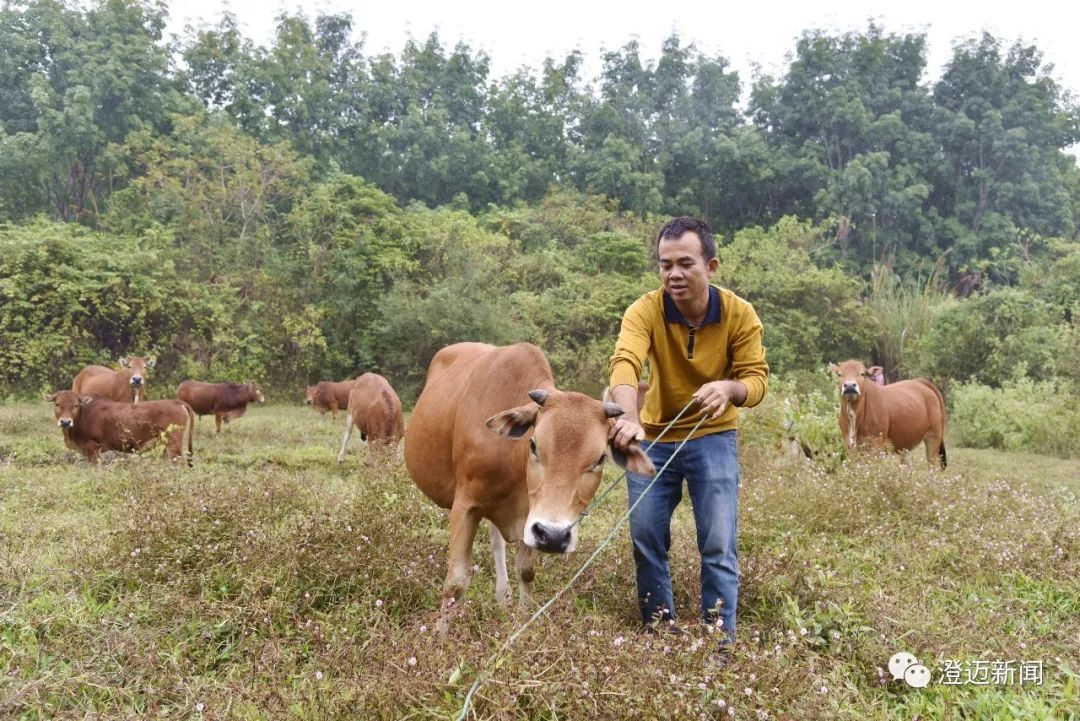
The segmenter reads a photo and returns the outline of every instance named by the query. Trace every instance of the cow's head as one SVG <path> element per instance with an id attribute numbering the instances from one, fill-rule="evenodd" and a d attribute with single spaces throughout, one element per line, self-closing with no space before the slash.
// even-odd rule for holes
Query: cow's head
<path id="1" fill-rule="evenodd" d="M 543 551 L 565 553 L 574 550 L 577 538 L 578 518 L 597 490 L 609 448 L 608 433 L 614 418 L 622 415 L 623 409 L 612 403 L 603 403 L 583 394 L 553 390 L 533 390 L 528 395 L 535 402 L 499 413 L 486 421 L 487 427 L 496 434 L 512 439 L 519 439 L 528 435 L 529 451 L 527 478 L 529 512 L 522 537 L 526 545 Z M 653 476 L 655 468 L 640 446 L 635 443 L 627 454 L 610 447 L 612 458 L 622 467 L 637 473 Z"/>
<path id="2" fill-rule="evenodd" d="M 254 381 L 249 381 L 245 383 L 245 388 L 247 389 L 250 402 L 265 402 L 265 397 Z"/>
<path id="3" fill-rule="evenodd" d="M 73 428 L 78 418 L 80 411 L 94 400 L 92 396 L 80 396 L 73 391 L 65 390 L 45 396 L 45 401 L 54 403 L 54 416 L 59 427 L 63 429 Z"/>
<path id="4" fill-rule="evenodd" d="M 132 371 L 132 375 L 129 382 L 131 386 L 137 388 L 143 385 L 146 379 L 148 369 L 152 369 L 156 363 L 156 359 L 152 357 L 121 357 L 119 362 L 122 367 Z"/>
<path id="5" fill-rule="evenodd" d="M 307 386 L 305 392 L 306 397 L 305 402 L 306 405 L 312 405 L 319 393 L 319 389 L 317 385 L 313 386 Z"/>
<path id="6" fill-rule="evenodd" d="M 881 366 L 873 366 L 868 370 L 860 360 L 848 360 L 838 364 L 832 363 L 829 367 L 839 379 L 841 396 L 843 399 L 854 402 L 858 400 L 863 392 L 858 381 L 869 378 L 882 371 Z"/>

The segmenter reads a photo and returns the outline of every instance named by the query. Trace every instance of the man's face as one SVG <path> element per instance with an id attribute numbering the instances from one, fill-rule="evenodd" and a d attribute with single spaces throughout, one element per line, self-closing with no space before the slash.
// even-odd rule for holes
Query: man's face
<path id="1" fill-rule="evenodd" d="M 690 302 L 706 294 L 709 280 L 716 272 L 719 261 L 715 258 L 706 261 L 702 254 L 701 241 L 697 233 L 687 231 L 677 239 L 663 239 L 659 242 L 658 251 L 661 280 L 665 289 L 676 302 Z"/>

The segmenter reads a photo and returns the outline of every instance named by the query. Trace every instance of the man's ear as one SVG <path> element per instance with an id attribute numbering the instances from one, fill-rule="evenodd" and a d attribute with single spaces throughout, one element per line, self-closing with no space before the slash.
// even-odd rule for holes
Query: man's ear
<path id="1" fill-rule="evenodd" d="M 493 416 L 485 422 L 486 427 L 494 433 L 498 435 L 515 439 L 524 436 L 534 425 L 540 406 L 536 402 L 507 410 Z"/>
<path id="2" fill-rule="evenodd" d="M 618 448 L 613 442 L 609 442 L 609 451 L 614 462 L 620 467 L 628 471 L 641 475 L 654 476 L 656 471 L 655 467 L 639 443 L 634 441 L 625 452 Z"/>

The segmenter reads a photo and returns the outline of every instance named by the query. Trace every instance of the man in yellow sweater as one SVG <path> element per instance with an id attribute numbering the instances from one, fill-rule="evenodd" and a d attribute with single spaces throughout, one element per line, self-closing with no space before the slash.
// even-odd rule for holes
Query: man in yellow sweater
<path id="1" fill-rule="evenodd" d="M 610 368 L 611 397 L 627 412 L 614 423 L 610 436 L 623 449 L 633 440 L 653 441 L 692 399 L 697 402 L 648 452 L 658 470 L 666 463 L 704 413 L 709 417 L 688 441 L 630 516 L 639 604 L 644 622 L 673 624 L 675 616 L 668 556 L 671 542 L 670 521 L 686 480 L 693 508 L 701 561 L 702 617 L 709 623 L 720 623 L 728 641 L 734 641 L 739 580 L 736 544 L 736 530 L 739 472 L 737 449 L 738 408 L 757 405 L 767 392 L 769 371 L 762 342 L 763 326 L 751 305 L 730 291 L 709 285 L 718 267 L 715 242 L 707 223 L 685 216 L 671 221 L 657 235 L 657 250 L 662 288 L 643 295 L 626 310 Z M 634 506 L 652 478 L 628 473 L 629 503 Z M 649 386 L 639 418 L 637 394 L 646 359 L 650 367 Z"/>

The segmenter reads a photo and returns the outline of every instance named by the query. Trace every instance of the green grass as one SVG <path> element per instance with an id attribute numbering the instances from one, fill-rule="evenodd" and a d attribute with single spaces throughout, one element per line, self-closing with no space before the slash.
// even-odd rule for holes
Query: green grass
<path id="1" fill-rule="evenodd" d="M 206 419 L 198 428 L 194 470 L 173 468 L 155 452 L 91 467 L 64 447 L 46 403 L 0 406 L 0 718 L 203 718 L 207 719 L 452 718 L 485 659 L 528 617 L 520 608 L 505 612 L 494 601 L 490 553 L 483 536 L 475 543 L 477 571 L 463 612 L 444 637 L 434 632 L 446 559 L 447 516 L 415 489 L 403 467 L 368 468 L 354 445 L 345 465 L 335 463 L 343 426 L 302 407 L 254 408 L 217 438 Z M 726 670 L 716 667 L 710 630 L 692 622 L 683 638 L 645 636 L 637 630 L 632 557 L 625 531 L 550 612 L 522 636 L 477 695 L 473 717 L 486 719 L 681 718 L 746 719 L 1080 719 L 1080 483 L 1073 462 L 1018 454 L 951 448 L 949 471 L 930 474 L 919 464 L 902 465 L 894 458 L 859 460 L 831 474 L 777 457 L 770 439 L 749 439 L 744 451 L 739 545 L 743 577 L 738 650 Z M 937 674 L 944 661 L 1043 660 L 1043 685 L 911 687 L 888 679 L 886 661 L 898 650 L 910 651 Z M 535 585 L 540 602 L 565 584 L 625 509 L 625 493 L 617 492 L 585 522 L 579 551 L 569 558 L 542 557 Z M 698 564 L 690 508 L 684 503 L 676 513 L 672 553 L 677 605 L 684 619 L 696 617 Z"/>

